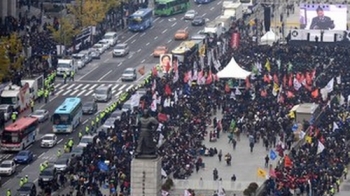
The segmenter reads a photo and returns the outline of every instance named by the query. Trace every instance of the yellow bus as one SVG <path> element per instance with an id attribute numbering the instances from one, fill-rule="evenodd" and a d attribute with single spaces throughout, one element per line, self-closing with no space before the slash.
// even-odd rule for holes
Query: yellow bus
<path id="1" fill-rule="evenodd" d="M 190 56 L 194 54 L 198 51 L 199 48 L 198 43 L 197 41 L 184 41 L 177 47 L 173 50 L 172 49 L 172 54 L 177 58 L 179 62 L 183 62 L 185 58 L 186 57 Z"/>

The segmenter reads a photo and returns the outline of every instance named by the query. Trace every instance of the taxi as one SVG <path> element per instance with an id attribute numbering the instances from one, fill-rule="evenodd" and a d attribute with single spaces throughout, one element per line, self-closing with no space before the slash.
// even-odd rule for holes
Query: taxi
<path id="1" fill-rule="evenodd" d="M 155 48 L 153 54 L 154 57 L 159 57 L 160 55 L 168 53 L 168 48 L 165 46 L 159 46 Z"/>
<path id="2" fill-rule="evenodd" d="M 184 29 L 181 29 L 177 31 L 176 32 L 174 36 L 174 39 L 177 40 L 186 40 L 188 38 L 189 34 L 189 33 L 188 31 Z"/>

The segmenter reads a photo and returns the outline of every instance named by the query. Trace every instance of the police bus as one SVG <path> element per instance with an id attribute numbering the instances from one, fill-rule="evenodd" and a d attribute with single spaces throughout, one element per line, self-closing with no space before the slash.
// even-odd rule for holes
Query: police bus
<path id="1" fill-rule="evenodd" d="M 144 8 L 146 9 L 140 9 L 128 17 L 128 27 L 129 31 L 138 32 L 143 31 L 151 27 L 153 22 L 153 10 L 148 8 Z"/>
<path id="2" fill-rule="evenodd" d="M 52 116 L 53 128 L 53 132 L 56 133 L 70 133 L 80 124 L 82 117 L 82 102 L 81 98 L 73 97 L 69 97 L 71 98 L 66 98 L 62 104 L 57 108 Z"/>
<path id="3" fill-rule="evenodd" d="M 37 134 L 39 133 L 39 121 L 37 118 L 33 117 L 22 117 L 15 122 L 5 127 L 5 128 L 1 135 L 2 135 L 1 140 L 1 150 L 6 151 L 20 151 L 26 148 L 35 142 Z"/>

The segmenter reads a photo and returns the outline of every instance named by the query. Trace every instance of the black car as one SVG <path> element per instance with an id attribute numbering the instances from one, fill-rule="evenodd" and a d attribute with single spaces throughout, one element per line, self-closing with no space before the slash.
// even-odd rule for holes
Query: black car
<path id="1" fill-rule="evenodd" d="M 204 18 L 200 16 L 196 16 L 192 21 L 192 23 L 191 21 L 192 26 L 201 26 L 205 24 L 205 19 Z"/>
<path id="2" fill-rule="evenodd" d="M 17 192 L 16 196 L 36 196 L 36 188 L 35 183 L 31 182 L 28 182 L 26 183 L 21 187 L 17 190 Z"/>
<path id="3" fill-rule="evenodd" d="M 93 114 L 97 112 L 98 110 L 98 106 L 96 102 L 94 101 L 90 101 L 83 103 L 83 107 L 82 105 L 83 110 L 83 114 Z"/>
<path id="4" fill-rule="evenodd" d="M 43 190 L 47 185 L 50 186 L 56 183 L 57 181 L 57 177 L 58 177 L 56 168 L 52 167 L 54 166 L 49 166 L 41 172 L 40 173 L 38 181 L 38 184 Z"/>

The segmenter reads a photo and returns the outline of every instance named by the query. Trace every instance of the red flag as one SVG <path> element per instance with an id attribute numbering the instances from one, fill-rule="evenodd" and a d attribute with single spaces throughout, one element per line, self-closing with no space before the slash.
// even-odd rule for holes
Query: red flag
<path id="1" fill-rule="evenodd" d="M 187 83 L 188 82 L 190 78 L 189 77 L 189 73 L 190 72 L 184 74 L 184 83 Z"/>
<path id="2" fill-rule="evenodd" d="M 303 83 L 304 79 L 305 79 L 304 74 L 300 73 L 297 73 L 296 75 L 296 79 L 297 79 L 299 83 Z"/>
<path id="3" fill-rule="evenodd" d="M 266 97 L 267 96 L 267 92 L 264 88 L 264 90 L 261 90 L 261 94 L 259 94 L 263 97 Z"/>
<path id="4" fill-rule="evenodd" d="M 159 113 L 158 116 L 158 121 L 161 122 L 166 122 L 168 120 L 168 116 L 167 115 L 163 113 Z"/>
<path id="5" fill-rule="evenodd" d="M 319 95 L 319 91 L 320 90 L 316 89 L 311 93 L 312 98 L 317 98 Z"/>
<path id="6" fill-rule="evenodd" d="M 271 81 L 271 79 L 269 74 L 265 74 L 263 80 L 265 81 L 263 82 L 270 83 Z"/>
<path id="7" fill-rule="evenodd" d="M 277 74 L 275 74 L 274 73 L 273 78 L 274 83 L 279 84 L 279 80 Z"/>
<path id="8" fill-rule="evenodd" d="M 285 155 L 284 160 L 284 167 L 292 167 L 293 164 L 289 156 L 287 155 Z"/>
<path id="9" fill-rule="evenodd" d="M 284 74 L 283 79 L 283 85 L 286 86 L 287 86 L 288 79 L 286 74 L 285 76 Z"/>
<path id="10" fill-rule="evenodd" d="M 209 71 L 208 76 L 206 80 L 206 84 L 211 84 L 213 82 L 213 78 L 212 73 L 213 72 Z"/>
<path id="11" fill-rule="evenodd" d="M 269 176 L 273 178 L 276 178 L 276 176 L 277 178 L 276 173 L 275 171 L 272 167 L 269 172 Z"/>
<path id="12" fill-rule="evenodd" d="M 171 95 L 172 93 L 172 91 L 169 85 L 167 83 L 165 86 L 165 95 Z"/>
<path id="13" fill-rule="evenodd" d="M 249 75 L 245 80 L 246 85 L 246 89 L 250 89 L 251 87 L 251 83 L 250 82 Z"/>
<path id="14" fill-rule="evenodd" d="M 289 91 L 287 91 L 287 98 L 293 98 L 295 96 L 293 92 Z"/>
<path id="15" fill-rule="evenodd" d="M 290 74 L 288 82 L 288 86 L 291 87 L 293 87 L 293 74 Z"/>

